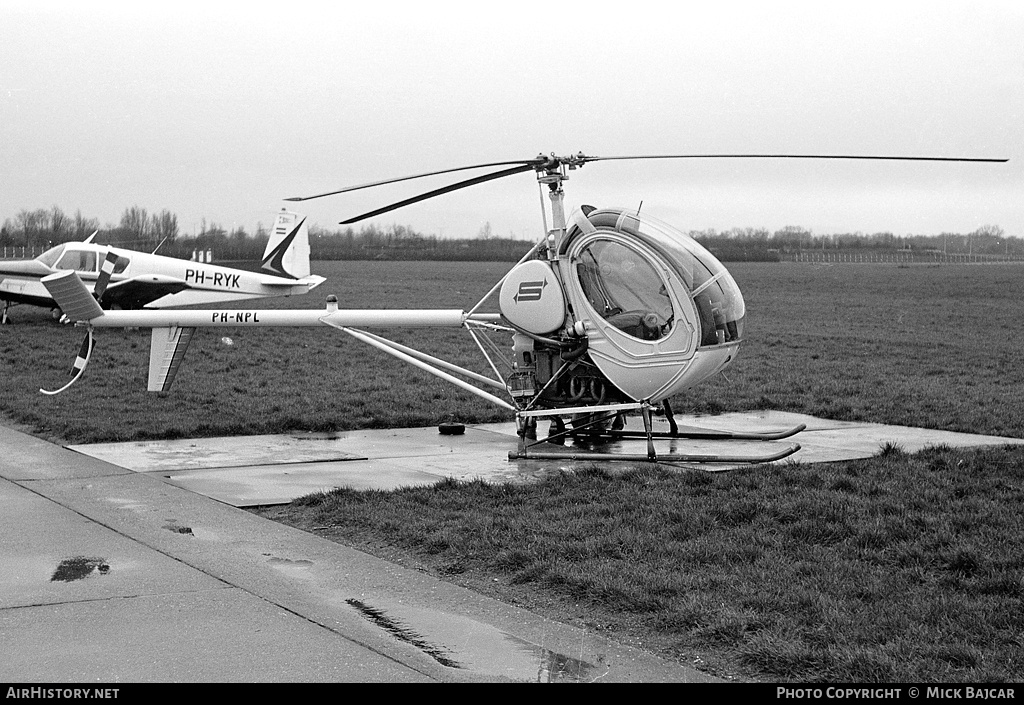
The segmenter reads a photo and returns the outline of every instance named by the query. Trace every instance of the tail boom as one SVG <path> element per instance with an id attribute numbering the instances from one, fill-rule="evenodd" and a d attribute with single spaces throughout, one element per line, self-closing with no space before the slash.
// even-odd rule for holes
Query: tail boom
<path id="1" fill-rule="evenodd" d="M 82 320 L 92 326 L 102 328 L 237 327 L 307 327 L 321 325 L 330 325 L 346 327 L 461 327 L 469 316 L 461 309 L 407 310 L 395 309 L 373 310 L 366 309 L 336 310 L 325 309 L 223 310 L 163 310 L 130 310 L 101 312 L 103 316 Z"/>

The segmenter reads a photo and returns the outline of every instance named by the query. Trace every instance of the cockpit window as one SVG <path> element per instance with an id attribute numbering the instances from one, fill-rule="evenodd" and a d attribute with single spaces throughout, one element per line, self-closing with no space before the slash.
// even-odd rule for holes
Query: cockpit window
<path id="1" fill-rule="evenodd" d="M 639 240 L 658 251 L 682 281 L 696 307 L 701 331 L 700 346 L 708 346 L 742 340 L 745 314 L 745 306 L 737 284 L 731 275 L 717 259 L 694 239 L 669 225 L 648 216 L 640 217 L 638 212 L 615 209 L 596 210 L 591 208 L 578 210 L 568 218 L 573 224 L 562 248 L 567 247 L 572 237 L 595 232 L 598 228 L 608 228 Z M 596 310 L 602 311 L 599 295 L 597 303 L 592 299 Z M 580 272 L 580 281 L 584 282 L 584 275 Z"/>
<path id="2" fill-rule="evenodd" d="M 81 272 L 96 272 L 96 253 L 92 251 L 78 250 L 70 250 L 65 252 L 56 265 L 56 269 L 63 270 L 71 270 Z"/>
<path id="3" fill-rule="evenodd" d="M 49 249 L 35 259 L 48 267 L 52 268 L 66 247 L 62 244 Z"/>
<path id="4" fill-rule="evenodd" d="M 663 279 L 648 261 L 638 252 L 619 243 L 607 240 L 597 240 L 583 247 L 578 256 L 576 269 L 581 288 L 594 310 L 612 325 L 631 336 L 644 340 L 657 340 L 668 334 L 674 318 L 672 304 Z"/>
<path id="5" fill-rule="evenodd" d="M 673 253 L 676 266 L 690 290 L 700 320 L 701 336 L 700 346 L 716 345 L 738 340 L 742 337 L 742 327 L 744 315 L 744 308 L 738 288 L 726 269 L 709 253 L 692 242 L 681 238 L 664 240 L 665 249 Z"/>

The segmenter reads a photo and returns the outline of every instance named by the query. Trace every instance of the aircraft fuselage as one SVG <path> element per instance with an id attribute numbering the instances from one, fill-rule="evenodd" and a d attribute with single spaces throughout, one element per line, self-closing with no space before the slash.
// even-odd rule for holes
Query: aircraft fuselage
<path id="1" fill-rule="evenodd" d="M 58 271 L 74 270 L 88 286 L 94 286 L 108 252 L 117 256 L 103 299 L 110 307 L 130 309 L 193 305 L 259 298 L 305 294 L 323 279 L 312 276 L 300 280 L 259 272 L 254 272 L 90 243 L 70 242 L 55 247 L 33 260 L 0 262 L 0 301 L 56 308 L 56 304 L 40 281 L 43 277 Z"/>

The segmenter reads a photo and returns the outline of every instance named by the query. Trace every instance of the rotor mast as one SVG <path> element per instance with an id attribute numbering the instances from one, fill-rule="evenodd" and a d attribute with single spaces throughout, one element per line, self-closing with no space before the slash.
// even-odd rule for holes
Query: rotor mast
<path id="1" fill-rule="evenodd" d="M 567 169 L 575 169 L 585 163 L 586 159 L 583 153 L 566 157 L 558 157 L 552 154 L 548 158 L 542 154 L 537 157 L 544 161 L 536 167 L 538 184 L 547 184 L 551 203 L 552 226 L 548 233 L 548 260 L 555 260 L 566 231 L 566 222 L 564 206 L 564 191 L 562 187 L 562 182 L 568 179 Z"/>

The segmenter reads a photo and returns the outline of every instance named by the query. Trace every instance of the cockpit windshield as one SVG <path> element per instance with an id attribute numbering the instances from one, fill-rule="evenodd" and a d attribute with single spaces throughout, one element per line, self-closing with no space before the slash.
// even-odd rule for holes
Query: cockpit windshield
<path id="1" fill-rule="evenodd" d="M 36 261 L 40 262 L 48 267 L 53 268 L 58 259 L 65 249 L 65 245 L 62 244 L 49 249 L 40 255 L 36 257 Z"/>
<path id="2" fill-rule="evenodd" d="M 581 218 L 587 218 L 592 226 L 609 227 L 638 238 L 642 242 L 662 253 L 688 289 L 698 313 L 701 329 L 700 346 L 717 345 L 742 339 L 745 306 L 737 284 L 728 271 L 712 254 L 692 238 L 669 225 L 648 216 L 638 217 L 635 211 L 624 211 L 607 209 L 573 214 L 573 220 L 579 224 Z M 630 284 L 643 280 L 662 281 L 645 261 L 637 257 L 640 264 L 650 270 L 650 276 L 630 278 Z M 583 255 L 600 245 L 607 248 L 615 247 L 628 252 L 625 246 L 603 241 L 597 241 L 583 250 Z M 601 293 L 594 298 L 588 289 L 587 294 L 596 311 L 602 311 Z M 600 259 L 614 260 L 622 255 L 609 249 Z M 609 275 L 601 268 L 602 279 L 609 282 Z M 584 272 L 579 269 L 581 284 L 585 281 Z"/>
<path id="3" fill-rule="evenodd" d="M 663 279 L 640 253 L 620 243 L 608 240 L 594 240 L 581 250 L 577 259 L 577 274 L 583 291 L 594 310 L 612 325 L 632 336 L 644 340 L 656 340 L 667 334 L 674 317 L 671 301 Z"/>
<path id="4" fill-rule="evenodd" d="M 66 243 L 51 248 L 34 259 L 52 269 L 61 270 L 71 270 L 86 273 L 93 273 L 97 271 L 97 266 L 101 259 L 103 251 L 99 251 L 75 248 L 73 242 L 70 246 Z M 119 274 L 125 271 L 131 262 L 128 257 L 118 254 L 114 262 L 112 273 Z"/>
<path id="5" fill-rule="evenodd" d="M 701 323 L 701 346 L 720 344 L 741 339 L 745 307 L 737 284 L 723 265 L 709 252 L 696 241 L 667 225 L 645 217 L 639 233 L 651 238 L 653 244 L 670 256 L 672 264 L 690 289 Z"/>

